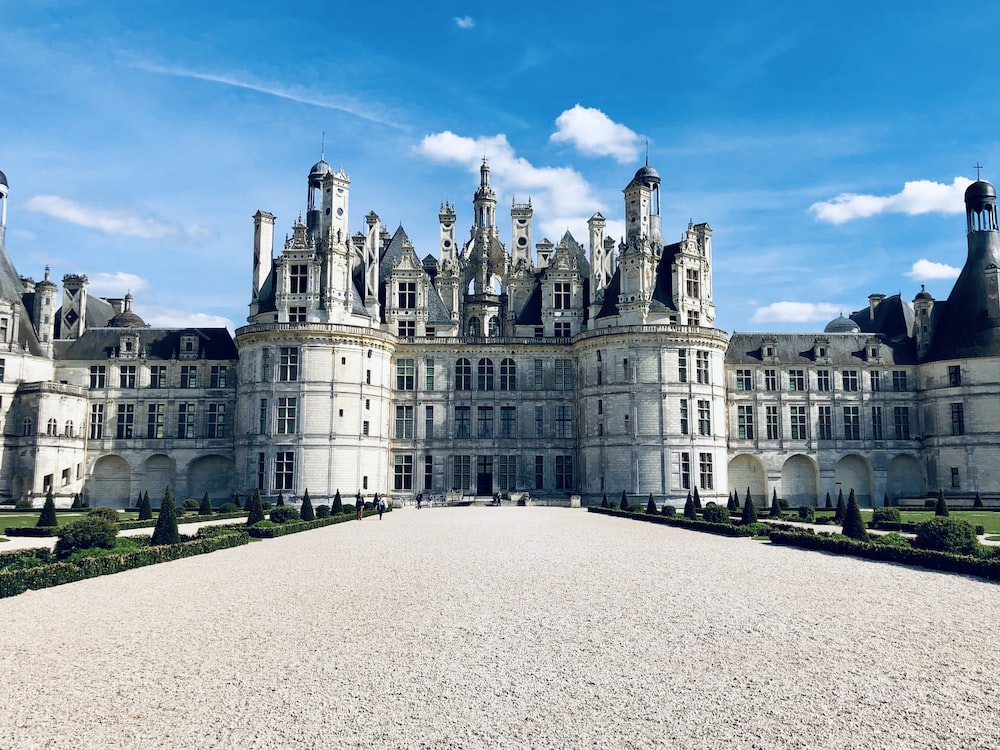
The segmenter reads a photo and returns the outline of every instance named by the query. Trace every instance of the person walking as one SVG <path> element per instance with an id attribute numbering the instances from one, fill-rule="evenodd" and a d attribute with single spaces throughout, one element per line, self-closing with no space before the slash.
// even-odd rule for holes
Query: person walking
<path id="1" fill-rule="evenodd" d="M 379 520 L 382 520 L 382 516 L 386 508 L 386 501 L 380 497 L 376 504 L 376 508 L 378 512 Z"/>
<path id="2" fill-rule="evenodd" d="M 356 506 L 357 520 L 363 520 L 364 504 L 364 500 L 359 490 L 359 492 L 356 498 Z M 377 499 L 377 492 L 376 497 Z"/>

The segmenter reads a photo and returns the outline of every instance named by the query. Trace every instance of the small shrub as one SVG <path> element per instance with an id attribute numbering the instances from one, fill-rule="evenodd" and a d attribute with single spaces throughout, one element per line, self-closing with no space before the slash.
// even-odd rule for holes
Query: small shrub
<path id="1" fill-rule="evenodd" d="M 281 524 L 301 520 L 300 514 L 298 510 L 290 506 L 281 505 L 272 509 L 269 515 L 270 521 L 275 524 Z"/>
<path id="2" fill-rule="evenodd" d="M 825 508 L 827 509 L 831 509 L 833 508 L 831 496 L 829 492 L 829 490 L 826 494 L 825 503 Z"/>
<path id="3" fill-rule="evenodd" d="M 54 527 L 58 526 L 55 509 L 53 493 L 50 487 L 46 494 L 46 499 L 35 527 Z"/>
<path id="4" fill-rule="evenodd" d="M 872 535 L 869 540 L 878 545 L 897 547 L 912 547 L 910 540 L 895 531 L 884 535 Z"/>
<path id="5" fill-rule="evenodd" d="M 797 510 L 799 521 L 806 523 L 814 523 L 816 519 L 815 516 L 815 509 L 811 506 L 799 506 Z"/>
<path id="6" fill-rule="evenodd" d="M 308 489 L 306 489 L 303 496 L 301 506 L 299 511 L 302 521 L 313 521 L 316 517 L 309 494 Z"/>
<path id="7" fill-rule="evenodd" d="M 62 560 L 79 550 L 95 547 L 110 549 L 114 547 L 118 531 L 117 526 L 112 522 L 99 516 L 92 516 L 70 523 L 60 529 L 55 547 L 55 554 Z"/>
<path id="8" fill-rule="evenodd" d="M 200 505 L 199 501 L 193 498 L 186 498 L 182 504 L 182 509 L 186 511 L 196 511 L 199 509 Z"/>
<path id="9" fill-rule="evenodd" d="M 702 505 L 698 488 L 695 487 L 693 495 L 693 502 L 695 510 L 702 510 Z"/>
<path id="10" fill-rule="evenodd" d="M 180 542 L 180 537 L 177 525 L 177 514 L 172 491 L 167 487 L 160 505 L 157 521 L 151 539 L 151 545 L 159 545 L 176 544 Z"/>
<path id="11" fill-rule="evenodd" d="M 977 536 L 981 536 L 985 534 L 985 526 L 983 525 L 976 525 L 975 528 L 975 532 Z"/>
<path id="12" fill-rule="evenodd" d="M 15 509 L 20 510 L 29 510 L 33 509 L 33 504 L 31 500 L 27 498 L 20 498 L 15 504 Z"/>
<path id="13" fill-rule="evenodd" d="M 321 519 L 326 518 L 330 516 L 330 506 L 323 504 L 316 506 L 315 510 L 316 518 Z"/>
<path id="14" fill-rule="evenodd" d="M 282 507 L 285 505 L 284 500 L 283 493 L 281 492 L 280 491 L 276 501 L 276 507 Z"/>
<path id="15" fill-rule="evenodd" d="M 259 529 L 268 528 L 273 528 L 279 525 L 267 519 L 263 519 L 258 521 L 253 524 L 253 528 L 261 528 Z"/>
<path id="16" fill-rule="evenodd" d="M 88 513 L 88 517 L 104 519 L 116 524 L 119 520 L 120 516 L 116 509 L 103 507 L 92 508 Z"/>
<path id="17" fill-rule="evenodd" d="M 735 490 L 734 490 L 733 494 L 729 496 L 727 504 L 727 509 L 731 513 L 739 510 L 739 502 Z"/>
<path id="18" fill-rule="evenodd" d="M 606 492 L 604 493 L 602 497 L 601 507 L 604 508 L 609 508 L 609 505 Z"/>
<path id="19" fill-rule="evenodd" d="M 80 493 L 74 493 L 73 500 L 71 505 L 71 509 L 76 510 L 82 508 L 82 499 Z"/>
<path id="20" fill-rule="evenodd" d="M 692 495 L 690 491 L 687 496 L 683 512 L 684 517 L 694 520 L 697 516 Z"/>
<path id="21" fill-rule="evenodd" d="M 218 512 L 223 514 L 230 513 L 234 513 L 240 510 L 239 506 L 234 503 L 230 501 L 222 504 L 219 508 Z"/>
<path id="22" fill-rule="evenodd" d="M 790 504 L 788 500 L 783 498 L 778 498 L 779 508 L 782 510 L 790 510 Z"/>
<path id="23" fill-rule="evenodd" d="M 924 502 L 924 509 L 935 509 L 937 503 L 936 499 L 932 498 L 927 498 Z"/>
<path id="24" fill-rule="evenodd" d="M 857 502 L 855 493 L 852 487 L 846 509 L 842 532 L 846 537 L 860 541 L 868 541 L 868 534 L 861 516 L 860 509 Z"/>
<path id="25" fill-rule="evenodd" d="M 873 508 L 872 520 L 870 524 L 871 528 L 899 530 L 901 522 L 901 516 L 898 508 L 892 507 Z"/>
<path id="26" fill-rule="evenodd" d="M 714 523 L 730 523 L 730 516 L 727 508 L 710 502 L 704 509 L 702 516 L 704 521 Z"/>
<path id="27" fill-rule="evenodd" d="M 919 548 L 963 555 L 977 555 L 980 549 L 980 545 L 973 526 L 964 520 L 941 517 L 937 517 L 917 525 L 914 546 Z"/>
<path id="28" fill-rule="evenodd" d="M 676 508 L 668 503 L 664 503 L 661 507 L 660 513 L 664 516 L 670 517 L 674 517 L 676 514 Z"/>
<path id="29" fill-rule="evenodd" d="M 152 511 L 148 495 L 148 493 L 144 493 L 138 505 L 138 520 L 152 520 Z"/>
<path id="30" fill-rule="evenodd" d="M 338 515 L 344 512 L 344 509 L 339 489 L 335 492 L 335 496 L 331 508 L 331 515 Z"/>
<path id="31" fill-rule="evenodd" d="M 264 520 L 263 506 L 261 500 L 259 490 L 255 490 L 252 496 L 248 499 L 247 504 L 248 516 L 246 526 L 252 526 Z"/>
<path id="32" fill-rule="evenodd" d="M 650 492 L 645 510 L 646 514 L 657 514 L 658 510 L 652 494 Z"/>
<path id="33" fill-rule="evenodd" d="M 748 489 L 741 516 L 741 525 L 747 525 L 757 523 L 758 519 L 756 508 L 752 500 L 752 497 L 748 487 Z"/>
<path id="34" fill-rule="evenodd" d="M 211 499 L 209 494 L 206 490 L 202 499 L 198 509 L 199 515 L 213 515 L 213 508 Z"/>
<path id="35" fill-rule="evenodd" d="M 847 505 L 844 499 L 842 490 L 841 488 L 838 494 L 838 499 L 834 516 L 834 523 L 843 525 L 847 508 Z"/>
<path id="36" fill-rule="evenodd" d="M 984 505 L 979 491 L 977 491 L 975 497 L 973 507 L 975 509 L 983 509 Z"/>
<path id="37" fill-rule="evenodd" d="M 772 500 L 769 512 L 769 518 L 781 518 L 781 507 L 779 503 L 775 488 L 773 489 Z"/>
<path id="38" fill-rule="evenodd" d="M 624 511 L 628 511 L 629 505 L 626 492 L 623 489 L 619 505 L 619 509 Z"/>
<path id="39" fill-rule="evenodd" d="M 518 498 L 516 505 L 519 507 L 526 507 L 526 501 L 524 497 L 523 496 Z"/>
<path id="40" fill-rule="evenodd" d="M 938 497 L 935 506 L 935 516 L 941 517 L 945 517 L 949 516 L 949 509 L 942 490 L 939 491 Z"/>

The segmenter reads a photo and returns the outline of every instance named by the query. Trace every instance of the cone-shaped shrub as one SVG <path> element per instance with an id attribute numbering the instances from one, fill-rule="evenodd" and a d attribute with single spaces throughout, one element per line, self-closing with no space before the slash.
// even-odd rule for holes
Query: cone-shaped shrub
<path id="1" fill-rule="evenodd" d="M 150 545 L 178 544 L 180 540 L 177 523 L 176 508 L 171 490 L 167 487 L 161 502 L 156 525 L 150 541 Z"/>
<path id="2" fill-rule="evenodd" d="M 308 489 L 306 489 L 303 496 L 300 511 L 300 516 L 303 521 L 310 521 L 315 520 L 315 514 L 309 494 Z"/>
<path id="3" fill-rule="evenodd" d="M 285 505 L 284 501 L 283 494 L 282 492 L 279 492 L 276 503 L 276 507 L 284 506 Z"/>
<path id="4" fill-rule="evenodd" d="M 148 493 L 144 493 L 141 497 L 138 508 L 138 520 L 148 520 L 152 519 L 152 511 L 150 502 L 148 497 Z"/>
<path id="5" fill-rule="evenodd" d="M 143 498 L 145 502 L 149 503 L 150 501 L 147 489 L 143 494 Z"/>
<path id="6" fill-rule="evenodd" d="M 831 496 L 829 492 L 829 490 L 826 494 L 825 504 L 825 508 L 827 509 L 831 509 L 833 508 Z"/>
<path id="7" fill-rule="evenodd" d="M 234 492 L 232 503 L 238 508 L 236 509 L 241 509 L 242 507 L 240 500 L 240 495 L 238 492 Z"/>
<path id="8" fill-rule="evenodd" d="M 746 498 L 742 510 L 741 524 L 746 525 L 758 522 L 757 511 L 748 488 Z"/>
<path id="9" fill-rule="evenodd" d="M 935 509 L 935 516 L 945 517 L 949 516 L 949 509 L 942 490 L 939 490 L 937 502 Z"/>
<path id="10" fill-rule="evenodd" d="M 861 541 L 868 541 L 868 536 L 856 498 L 854 491 L 852 487 L 850 493 L 845 512 L 845 516 L 842 533 L 847 537 Z"/>
<path id="11" fill-rule="evenodd" d="M 331 515 L 338 515 L 343 513 L 343 505 L 341 495 L 339 489 L 338 489 L 335 494 L 331 509 Z"/>
<path id="12" fill-rule="evenodd" d="M 213 507 L 209 493 L 206 491 L 201 501 L 198 511 L 199 515 L 211 515 L 213 512 Z"/>
<path id="13" fill-rule="evenodd" d="M 973 507 L 976 509 L 982 509 L 984 506 L 979 490 L 976 493 Z"/>
<path id="14" fill-rule="evenodd" d="M 137 510 L 141 506 L 143 495 L 142 491 L 140 491 L 137 495 L 136 501 L 135 503 L 135 507 Z"/>
<path id="15" fill-rule="evenodd" d="M 696 519 L 697 515 L 694 505 L 692 494 L 689 492 L 687 496 L 683 512 L 683 515 L 687 518 L 692 519 Z"/>
<path id="16" fill-rule="evenodd" d="M 729 496 L 727 504 L 727 510 L 731 512 L 731 513 L 739 510 L 739 503 L 735 489 L 732 494 Z"/>
<path id="17" fill-rule="evenodd" d="M 604 493 L 602 497 L 601 507 L 604 508 L 609 508 L 609 505 L 606 493 Z"/>
<path id="18" fill-rule="evenodd" d="M 781 516 L 780 504 L 779 504 L 775 488 L 772 495 L 772 502 L 770 507 L 769 516 L 771 518 L 780 518 Z"/>
<path id="19" fill-rule="evenodd" d="M 658 510 L 652 494 L 650 493 L 648 497 L 647 505 L 645 511 L 648 514 L 657 514 Z"/>
<path id="20" fill-rule="evenodd" d="M 625 511 L 629 510 L 629 505 L 627 495 L 625 490 L 623 490 L 622 493 L 619 505 L 619 509 Z"/>
<path id="21" fill-rule="evenodd" d="M 251 497 L 247 500 L 247 508 L 248 516 L 246 525 L 251 526 L 264 519 L 264 514 L 259 489 L 256 489 Z"/>
<path id="22" fill-rule="evenodd" d="M 891 503 L 887 491 L 884 494 L 883 503 L 883 507 L 891 507 Z"/>
<path id="23" fill-rule="evenodd" d="M 53 493 L 51 487 L 46 491 L 46 496 L 36 527 L 54 527 L 58 526 L 55 509 Z"/>
<path id="24" fill-rule="evenodd" d="M 841 489 L 838 496 L 838 500 L 834 517 L 834 523 L 843 525 L 845 517 L 847 505 L 844 499 L 842 489 Z"/>
<path id="25" fill-rule="evenodd" d="M 702 510 L 702 504 L 700 498 L 699 491 L 696 486 L 693 493 L 693 502 L 695 510 Z"/>
<path id="26" fill-rule="evenodd" d="M 71 507 L 71 509 L 78 509 L 82 508 L 82 501 L 80 493 L 75 493 Z"/>

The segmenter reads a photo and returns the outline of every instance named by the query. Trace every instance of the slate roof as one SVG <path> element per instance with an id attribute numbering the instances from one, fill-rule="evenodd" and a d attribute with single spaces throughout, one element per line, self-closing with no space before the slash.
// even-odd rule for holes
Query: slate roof
<path id="1" fill-rule="evenodd" d="M 765 339 L 776 347 L 776 363 L 783 366 L 807 365 L 815 362 L 814 349 L 817 338 L 827 341 L 828 359 L 831 366 L 861 366 L 866 362 L 865 343 L 874 334 L 866 333 L 754 333 L 736 333 L 731 336 L 726 356 L 727 364 L 760 365 L 763 361 L 763 347 Z M 900 365 L 916 363 L 915 350 L 912 340 L 901 342 L 890 342 L 883 336 L 875 334 L 880 342 L 880 353 L 883 364 L 895 364 Z"/>
<path id="2" fill-rule="evenodd" d="M 914 313 L 910 304 L 903 299 L 900 294 L 886 297 L 876 305 L 873 317 L 870 306 L 851 313 L 849 317 L 859 326 L 862 332 L 869 333 L 878 333 L 890 340 L 899 341 L 910 337 L 913 331 Z"/>
<path id="3" fill-rule="evenodd" d="M 115 356 L 123 335 L 133 334 L 139 336 L 139 352 L 145 351 L 144 358 L 158 360 L 177 360 L 182 334 L 195 334 L 199 340 L 199 359 L 210 360 L 238 360 L 238 352 L 234 341 L 227 328 L 198 328 L 176 329 L 148 328 L 129 329 L 113 328 L 96 328 L 86 330 L 79 339 L 54 342 L 55 355 L 60 360 L 98 360 Z"/>

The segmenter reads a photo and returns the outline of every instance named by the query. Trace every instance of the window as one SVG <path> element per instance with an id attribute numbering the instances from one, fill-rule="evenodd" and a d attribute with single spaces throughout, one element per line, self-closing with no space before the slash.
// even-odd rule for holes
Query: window
<path id="1" fill-rule="evenodd" d="M 280 397 L 277 399 L 276 426 L 276 430 L 277 434 L 294 434 L 296 431 L 297 407 L 297 401 L 296 397 Z"/>
<path id="2" fill-rule="evenodd" d="M 698 350 L 696 352 L 696 379 L 698 383 L 704 383 L 706 384 L 710 382 L 709 375 L 709 355 L 708 351 Z"/>
<path id="3" fill-rule="evenodd" d="M 772 440 L 780 439 L 780 424 L 778 410 L 778 406 L 765 406 L 766 438 Z"/>
<path id="4" fill-rule="evenodd" d="M 294 294 L 305 294 L 308 290 L 308 266 L 304 264 L 292 264 L 289 268 L 289 293 Z"/>
<path id="5" fill-rule="evenodd" d="M 540 438 L 544 437 L 544 405 L 535 405 L 535 437 Z"/>
<path id="6" fill-rule="evenodd" d="M 478 390 L 483 391 L 491 391 L 495 389 L 494 368 L 494 362 L 490 359 L 484 358 L 479 360 L 477 367 L 477 382 Z"/>
<path id="7" fill-rule="evenodd" d="M 533 361 L 533 376 L 534 388 L 537 390 L 543 389 L 544 385 L 543 374 L 543 362 L 540 358 Z"/>
<path id="8" fill-rule="evenodd" d="M 691 489 L 691 478 L 690 455 L 687 451 L 680 454 L 680 465 L 679 470 L 681 486 L 684 489 Z"/>
<path id="9" fill-rule="evenodd" d="M 512 406 L 502 406 L 500 409 L 500 438 L 511 439 L 517 437 L 516 420 L 516 407 Z"/>
<path id="10" fill-rule="evenodd" d="M 965 434 L 964 415 L 964 405 L 961 403 L 953 403 L 950 405 L 951 417 L 951 434 L 957 436 Z"/>
<path id="11" fill-rule="evenodd" d="M 818 406 L 818 440 L 833 440 L 832 415 L 832 406 Z"/>
<path id="12" fill-rule="evenodd" d="M 736 369 L 736 390 L 749 391 L 753 390 L 753 375 L 751 370 L 747 369 Z"/>
<path id="13" fill-rule="evenodd" d="M 225 438 L 225 419 L 226 405 L 222 403 L 211 403 L 208 407 L 208 438 Z"/>
<path id="14" fill-rule="evenodd" d="M 260 490 L 265 490 L 266 474 L 266 457 L 264 452 L 258 453 L 257 470 L 257 482 L 256 487 Z"/>
<path id="15" fill-rule="evenodd" d="M 288 320 L 292 323 L 301 323 L 306 322 L 306 306 L 290 306 L 289 309 Z"/>
<path id="16" fill-rule="evenodd" d="M 859 390 L 859 383 L 858 372 L 855 370 L 844 370 L 842 373 L 842 390 L 849 392 L 855 392 Z"/>
<path id="17" fill-rule="evenodd" d="M 455 435 L 456 439 L 466 438 L 470 438 L 471 434 L 471 406 L 455 406 L 455 426 L 456 430 Z"/>
<path id="18" fill-rule="evenodd" d="M 535 489 L 544 489 L 544 456 L 540 455 L 535 455 L 534 480 Z"/>
<path id="19" fill-rule="evenodd" d="M 805 391 L 805 375 L 804 370 L 798 369 L 793 369 L 788 371 L 789 382 L 788 391 Z"/>
<path id="20" fill-rule="evenodd" d="M 844 440 L 861 440 L 860 419 L 860 408 L 855 406 L 849 407 L 844 407 L 843 413 L 844 425 Z"/>
<path id="21" fill-rule="evenodd" d="M 266 398 L 261 398 L 259 402 L 258 419 L 258 434 L 267 434 L 268 430 L 268 402 Z"/>
<path id="22" fill-rule="evenodd" d="M 367 419 L 362 422 L 362 436 L 369 436 L 370 432 L 370 423 Z"/>
<path id="23" fill-rule="evenodd" d="M 603 369 L 599 366 L 596 371 L 596 379 L 597 385 L 603 385 Z"/>
<path id="24" fill-rule="evenodd" d="M 572 490 L 574 485 L 573 476 L 573 459 L 571 455 L 557 455 L 555 458 L 555 489 L 560 490 Z"/>
<path id="25" fill-rule="evenodd" d="M 416 282 L 399 282 L 397 292 L 397 307 L 401 309 L 416 309 Z"/>
<path id="26" fill-rule="evenodd" d="M 516 455 L 500 455 L 498 458 L 498 485 L 500 489 L 505 490 L 515 489 L 517 486 L 517 459 Z"/>
<path id="27" fill-rule="evenodd" d="M 700 435 L 711 435 L 711 415 L 710 402 L 707 400 L 698 400 L 697 404 L 698 412 L 698 430 Z"/>
<path id="28" fill-rule="evenodd" d="M 597 413 L 600 415 L 604 414 L 603 413 L 603 400 L 598 398 L 597 403 Z"/>
<path id="29" fill-rule="evenodd" d="M 106 366 L 102 365 L 95 365 L 90 367 L 90 372 L 89 387 L 92 389 L 106 388 Z"/>
<path id="30" fill-rule="evenodd" d="M 571 335 L 571 323 L 562 321 L 554 323 L 554 336 L 558 338 L 569 338 Z"/>
<path id="31" fill-rule="evenodd" d="M 877 392 L 881 391 L 882 373 L 878 371 L 869 371 L 870 379 L 870 388 L 872 392 Z"/>
<path id="32" fill-rule="evenodd" d="M 949 387 L 956 387 L 961 386 L 962 382 L 960 366 L 948 366 L 948 375 Z"/>
<path id="33" fill-rule="evenodd" d="M 895 435 L 895 440 L 910 440 L 909 408 L 904 406 L 897 406 L 893 408 L 893 416 Z"/>
<path id="34" fill-rule="evenodd" d="M 830 370 L 817 370 L 817 390 L 828 392 L 831 390 Z"/>
<path id="35" fill-rule="evenodd" d="M 70 420 L 65 423 L 64 428 L 64 435 L 69 438 L 73 438 L 75 435 L 75 429 L 74 422 Z"/>
<path id="36" fill-rule="evenodd" d="M 161 366 L 150 366 L 150 388 L 160 389 L 167 387 L 167 381 L 166 366 L 159 365 Z"/>
<path id="37" fill-rule="evenodd" d="M 416 334 L 416 322 L 414 321 L 400 320 L 397 324 L 397 335 L 401 338 L 413 338 Z"/>
<path id="38" fill-rule="evenodd" d="M 116 439 L 132 439 L 134 432 L 134 404 L 118 404 L 117 409 L 117 420 Z"/>
<path id="39" fill-rule="evenodd" d="M 687 350 L 682 348 L 678 350 L 678 381 L 684 383 L 688 381 Z M 625 360 L 626 381 L 628 378 L 628 371 L 627 360 Z"/>
<path id="40" fill-rule="evenodd" d="M 54 436 L 58 436 L 58 426 L 56 418 L 50 418 L 47 423 L 46 435 L 56 437 Z"/>
<path id="41" fill-rule="evenodd" d="M 212 365 L 210 372 L 210 388 L 223 388 L 227 387 L 227 366 L 223 365 Z"/>
<path id="42" fill-rule="evenodd" d="M 455 390 L 460 391 L 467 391 L 471 390 L 471 363 L 468 359 L 462 358 L 456 361 L 455 372 Z"/>
<path id="43" fill-rule="evenodd" d="M 806 408 L 805 406 L 790 406 L 790 436 L 792 440 L 804 440 L 808 439 Z"/>
<path id="44" fill-rule="evenodd" d="M 428 404 L 425 408 L 425 438 L 430 439 L 434 438 L 434 407 Z"/>
<path id="45" fill-rule="evenodd" d="M 412 481 L 413 477 L 413 456 L 410 454 L 394 456 L 394 490 L 411 490 L 413 485 Z"/>
<path id="46" fill-rule="evenodd" d="M 753 439 L 754 435 L 754 430 L 753 407 L 749 405 L 739 405 L 737 408 L 738 439 Z"/>
<path id="47" fill-rule="evenodd" d="M 128 365 L 119 367 L 120 383 L 120 388 L 136 388 L 136 379 L 137 367 L 134 365 Z"/>
<path id="48" fill-rule="evenodd" d="M 700 326 L 701 322 L 700 317 L 700 312 L 696 311 L 689 311 L 687 315 L 687 325 L 692 326 Z"/>
<path id="49" fill-rule="evenodd" d="M 774 369 L 764 369 L 764 386 L 766 391 L 773 391 L 777 390 L 777 371 Z"/>
<path id="50" fill-rule="evenodd" d="M 147 411 L 147 430 L 146 437 L 149 439 L 161 439 L 165 437 L 165 404 L 161 403 L 148 404 Z"/>
<path id="51" fill-rule="evenodd" d="M 481 323 L 479 317 L 471 317 L 468 322 L 468 335 L 472 337 L 477 337 L 481 336 Z"/>
<path id="52" fill-rule="evenodd" d="M 950 471 L 951 481 L 951 487 L 957 489 L 961 487 L 959 471 L 958 467 L 951 467 Z"/>
<path id="53" fill-rule="evenodd" d="M 688 297 L 700 297 L 700 291 L 699 274 L 698 270 L 692 269 L 687 269 L 685 274 L 686 288 L 686 293 Z"/>
<path id="54" fill-rule="evenodd" d="M 62 486 L 67 486 L 70 482 L 70 470 L 71 469 L 67 468 L 62 470 L 61 475 L 61 482 Z"/>
<path id="55" fill-rule="evenodd" d="M 181 439 L 187 439 L 194 438 L 195 434 L 195 403 L 182 403 L 178 405 L 178 422 L 177 437 Z"/>
<path id="56" fill-rule="evenodd" d="M 31 417 L 25 417 L 22 422 L 22 436 L 29 436 L 33 434 L 33 422 Z"/>
<path id="57" fill-rule="evenodd" d="M 516 390 L 516 364 L 514 360 L 510 358 L 505 358 L 501 361 L 500 370 L 500 391 L 512 391 Z"/>
<path id="58" fill-rule="evenodd" d="M 432 489 L 433 485 L 433 465 L 434 463 L 432 455 L 425 455 L 424 460 L 424 476 L 423 489 L 428 490 Z"/>
<path id="59" fill-rule="evenodd" d="M 574 373 L 572 360 L 568 359 L 557 359 L 555 362 L 555 389 L 560 390 L 572 390 L 574 387 Z"/>
<path id="60" fill-rule="evenodd" d="M 872 428 L 871 439 L 878 441 L 884 439 L 884 431 L 883 414 L 882 405 L 871 406 L 871 412 Z"/>
<path id="61" fill-rule="evenodd" d="M 713 477 L 713 468 L 712 453 L 703 452 L 699 454 L 699 484 L 702 489 L 709 490 L 713 489 L 714 478 Z"/>
<path id="62" fill-rule="evenodd" d="M 469 488 L 471 481 L 471 456 L 467 455 L 458 455 L 454 457 L 453 472 L 453 480 L 452 487 L 456 490 L 464 490 Z"/>
<path id="63" fill-rule="evenodd" d="M 104 404 L 91 404 L 91 410 L 89 428 L 89 438 L 94 440 L 103 438 L 104 414 Z"/>
<path id="64" fill-rule="evenodd" d="M 688 401 L 687 399 L 681 399 L 679 403 L 679 415 L 680 431 L 683 436 L 689 434 L 689 424 Z"/>
<path id="65" fill-rule="evenodd" d="M 906 371 L 897 370 L 892 372 L 892 390 L 896 392 L 903 392 L 908 390 L 907 379 L 907 375 Z"/>
<path id="66" fill-rule="evenodd" d="M 556 406 L 556 438 L 569 438 L 573 437 L 573 408 L 569 405 L 560 404 Z"/>
<path id="67" fill-rule="evenodd" d="M 415 360 L 408 358 L 398 359 L 396 365 L 396 390 L 414 390 L 415 386 Z"/>
<path id="68" fill-rule="evenodd" d="M 488 439 L 493 437 L 494 421 L 494 410 L 492 406 L 477 406 L 477 437 L 481 439 Z"/>
<path id="69" fill-rule="evenodd" d="M 368 369 L 366 370 L 365 383 L 368 385 L 372 384 L 371 383 L 371 371 L 372 370 Z"/>
<path id="70" fill-rule="evenodd" d="M 0 342 L 6 343 L 9 339 L 9 318 L 5 317 L 0 317 Z"/>
<path id="71" fill-rule="evenodd" d="M 197 388 L 197 366 L 183 365 L 181 368 L 181 388 Z"/>
<path id="72" fill-rule="evenodd" d="M 297 347 L 279 347 L 279 356 L 278 381 L 298 381 L 299 351 Z"/>
<path id="73" fill-rule="evenodd" d="M 276 453 L 274 489 L 279 491 L 288 490 L 292 490 L 294 486 L 294 453 L 291 451 L 280 451 Z"/>
<path id="74" fill-rule="evenodd" d="M 426 390 L 434 390 L 434 359 L 429 358 L 425 360 L 425 386 Z"/>
<path id="75" fill-rule="evenodd" d="M 553 286 L 553 308 L 557 310 L 569 310 L 571 307 L 571 284 L 566 282 L 556 282 Z"/>

